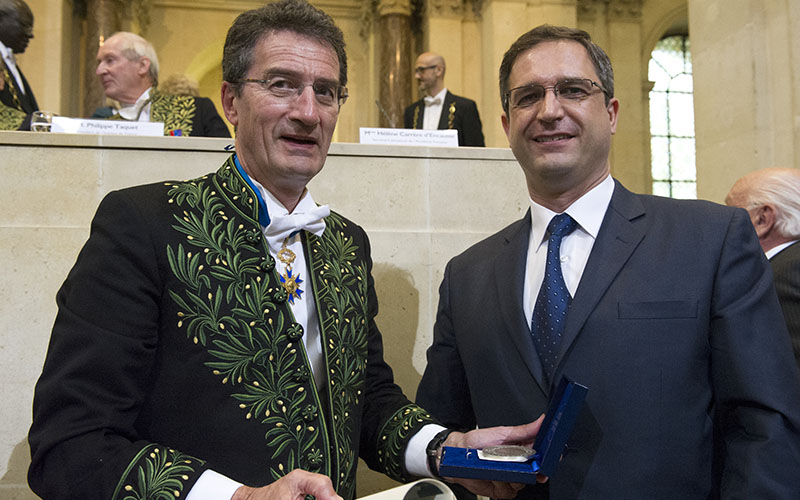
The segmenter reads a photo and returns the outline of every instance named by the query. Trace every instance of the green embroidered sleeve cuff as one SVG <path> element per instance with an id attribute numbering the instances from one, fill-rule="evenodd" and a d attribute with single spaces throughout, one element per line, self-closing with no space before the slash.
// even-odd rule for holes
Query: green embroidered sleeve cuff
<path id="1" fill-rule="evenodd" d="M 120 479 L 112 498 L 116 500 L 121 500 L 153 498 L 178 498 L 187 494 L 189 489 L 186 485 L 193 484 L 205 468 L 205 462 L 175 450 L 152 444 L 142 448 L 130 463 Z"/>
<path id="2" fill-rule="evenodd" d="M 385 474 L 398 481 L 405 482 L 411 479 L 405 469 L 404 458 L 406 448 L 411 437 L 425 425 L 437 423 L 427 411 L 413 404 L 409 404 L 399 409 L 384 425 L 379 435 L 378 452 L 378 458 Z"/>

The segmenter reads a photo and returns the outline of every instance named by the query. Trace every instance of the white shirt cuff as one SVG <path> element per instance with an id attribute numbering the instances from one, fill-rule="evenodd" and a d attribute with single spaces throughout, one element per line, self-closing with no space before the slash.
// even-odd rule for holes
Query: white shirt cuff
<path id="1" fill-rule="evenodd" d="M 186 497 L 186 500 L 230 500 L 233 496 L 235 492 L 242 484 L 231 479 L 214 471 L 209 469 L 202 473 L 191 489 Z"/>
<path id="2" fill-rule="evenodd" d="M 427 446 L 437 433 L 445 429 L 445 427 L 435 424 L 427 424 L 411 438 L 408 443 L 405 454 L 405 463 L 407 472 L 412 476 L 421 477 L 434 477 L 428 466 L 426 451 Z"/>

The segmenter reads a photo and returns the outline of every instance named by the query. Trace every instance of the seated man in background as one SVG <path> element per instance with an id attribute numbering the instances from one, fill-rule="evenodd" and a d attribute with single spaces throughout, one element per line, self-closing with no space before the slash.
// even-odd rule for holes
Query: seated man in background
<path id="1" fill-rule="evenodd" d="M 38 105 L 31 89 L 16 61 L 14 55 L 23 53 L 27 47 L 29 40 L 33 38 L 33 15 L 27 4 L 22 0 L 0 0 L 0 130 L 28 130 L 30 122 L 31 113 L 38 110 Z"/>
<path id="2" fill-rule="evenodd" d="M 416 62 L 415 75 L 422 98 L 405 109 L 404 116 L 404 128 L 432 130 L 441 130 L 454 129 L 458 131 L 458 146 L 485 146 L 482 126 L 476 104 L 473 100 L 455 95 L 448 91 L 444 84 L 444 76 L 446 68 L 444 59 L 441 55 L 431 52 L 427 52 L 419 55 Z"/>
<path id="3" fill-rule="evenodd" d="M 119 102 L 121 106 L 118 110 L 108 107 L 97 109 L 91 118 L 114 118 L 135 121 L 164 122 L 165 135 L 184 136 L 231 137 L 228 128 L 217 112 L 212 101 L 208 98 L 167 94 L 158 90 L 158 58 L 151 44 L 138 35 L 128 32 L 118 32 L 105 40 L 98 50 L 96 73 L 100 79 L 107 97 Z"/>
<path id="4" fill-rule="evenodd" d="M 749 173 L 736 181 L 725 200 L 727 205 L 746 209 L 755 228 L 758 238 L 772 269 L 776 289 L 791 338 L 795 358 L 800 367 L 800 170 L 792 168 L 768 168 Z"/>

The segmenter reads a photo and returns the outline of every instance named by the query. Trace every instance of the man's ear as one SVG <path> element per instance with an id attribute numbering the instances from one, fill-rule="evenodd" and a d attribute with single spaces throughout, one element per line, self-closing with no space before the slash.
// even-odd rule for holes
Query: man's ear
<path id="1" fill-rule="evenodd" d="M 774 207 L 771 205 L 767 204 L 751 209 L 752 214 L 751 219 L 755 228 L 759 239 L 762 239 L 768 235 L 772 230 L 776 221 L 776 213 Z"/>
<path id="2" fill-rule="evenodd" d="M 151 65 L 151 61 L 145 57 L 141 57 L 138 62 L 138 72 L 139 76 L 144 77 L 148 75 Z"/>
<path id="3" fill-rule="evenodd" d="M 234 100 L 237 99 L 235 88 L 232 84 L 226 81 L 223 81 L 221 89 L 221 101 L 224 113 L 229 122 L 236 127 L 238 123 L 238 111 L 234 105 Z"/>

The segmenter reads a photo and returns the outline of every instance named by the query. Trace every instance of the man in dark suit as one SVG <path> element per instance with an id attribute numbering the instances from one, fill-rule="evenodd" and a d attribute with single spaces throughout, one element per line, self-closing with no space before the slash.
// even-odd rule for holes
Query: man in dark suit
<path id="1" fill-rule="evenodd" d="M 158 88 L 159 67 L 156 52 L 150 43 L 138 35 L 128 32 L 118 32 L 105 40 L 98 50 L 96 73 L 100 79 L 107 97 L 120 103 L 120 108 L 103 107 L 95 111 L 92 118 L 110 118 L 137 121 L 163 122 L 165 135 L 182 136 L 230 137 L 230 132 L 209 98 L 186 95 L 175 95 L 162 92 Z"/>
<path id="2" fill-rule="evenodd" d="M 33 27 L 34 17 L 28 5 L 22 0 L 0 0 L 0 130 L 29 130 L 31 113 L 39 109 L 32 90 L 16 61 L 14 54 L 20 54 L 24 52 L 33 36 Z"/>
<path id="3" fill-rule="evenodd" d="M 749 173 L 736 181 L 726 198 L 726 204 L 746 209 L 757 234 L 762 248 L 771 265 L 777 293 L 792 341 L 795 358 L 800 367 L 800 171 L 793 168 L 768 168 Z"/>
<path id="4" fill-rule="evenodd" d="M 528 215 L 449 261 L 444 274 L 433 340 L 416 401 L 448 426 L 468 428 L 523 422 L 542 412 L 556 384 L 563 376 L 588 386 L 588 396 L 561 462 L 548 485 L 525 488 L 518 498 L 647 500 L 731 498 L 796 499 L 800 485 L 800 381 L 768 266 L 744 210 L 698 201 L 682 201 L 631 193 L 610 176 L 609 152 L 620 105 L 614 96 L 612 67 L 606 55 L 583 30 L 542 25 L 521 36 L 505 54 L 499 71 L 505 132 L 524 173 L 531 201 Z"/>
<path id="5" fill-rule="evenodd" d="M 426 410 L 406 400 L 384 360 L 381 335 L 374 320 L 379 308 L 373 282 L 369 240 L 361 226 L 315 202 L 305 185 L 323 168 L 339 112 L 347 96 L 347 64 L 343 34 L 328 15 L 301 0 L 283 0 L 240 14 L 230 29 L 224 46 L 222 100 L 226 117 L 236 126 L 235 151 L 216 172 L 191 180 L 158 183 L 111 192 L 102 202 L 93 221 L 91 234 L 58 294 L 58 312 L 41 377 L 37 383 L 29 438 L 32 456 L 28 479 L 33 490 L 46 500 L 187 498 L 220 500 L 292 499 L 345 500 L 355 498 L 358 457 L 396 480 L 436 474 L 436 458 L 442 445 L 476 446 L 532 441 L 540 423 L 510 428 L 452 432 L 435 423 Z M 516 491 L 514 485 L 466 481 L 476 492 L 508 498 Z"/>
<path id="6" fill-rule="evenodd" d="M 406 108 L 404 114 L 404 127 L 411 129 L 445 130 L 454 129 L 458 131 L 459 146 L 485 146 L 481 123 L 476 104 L 473 100 L 452 94 L 444 87 L 445 62 L 442 56 L 431 52 L 427 52 L 419 55 L 416 62 L 415 75 L 420 93 L 424 97 Z"/>

